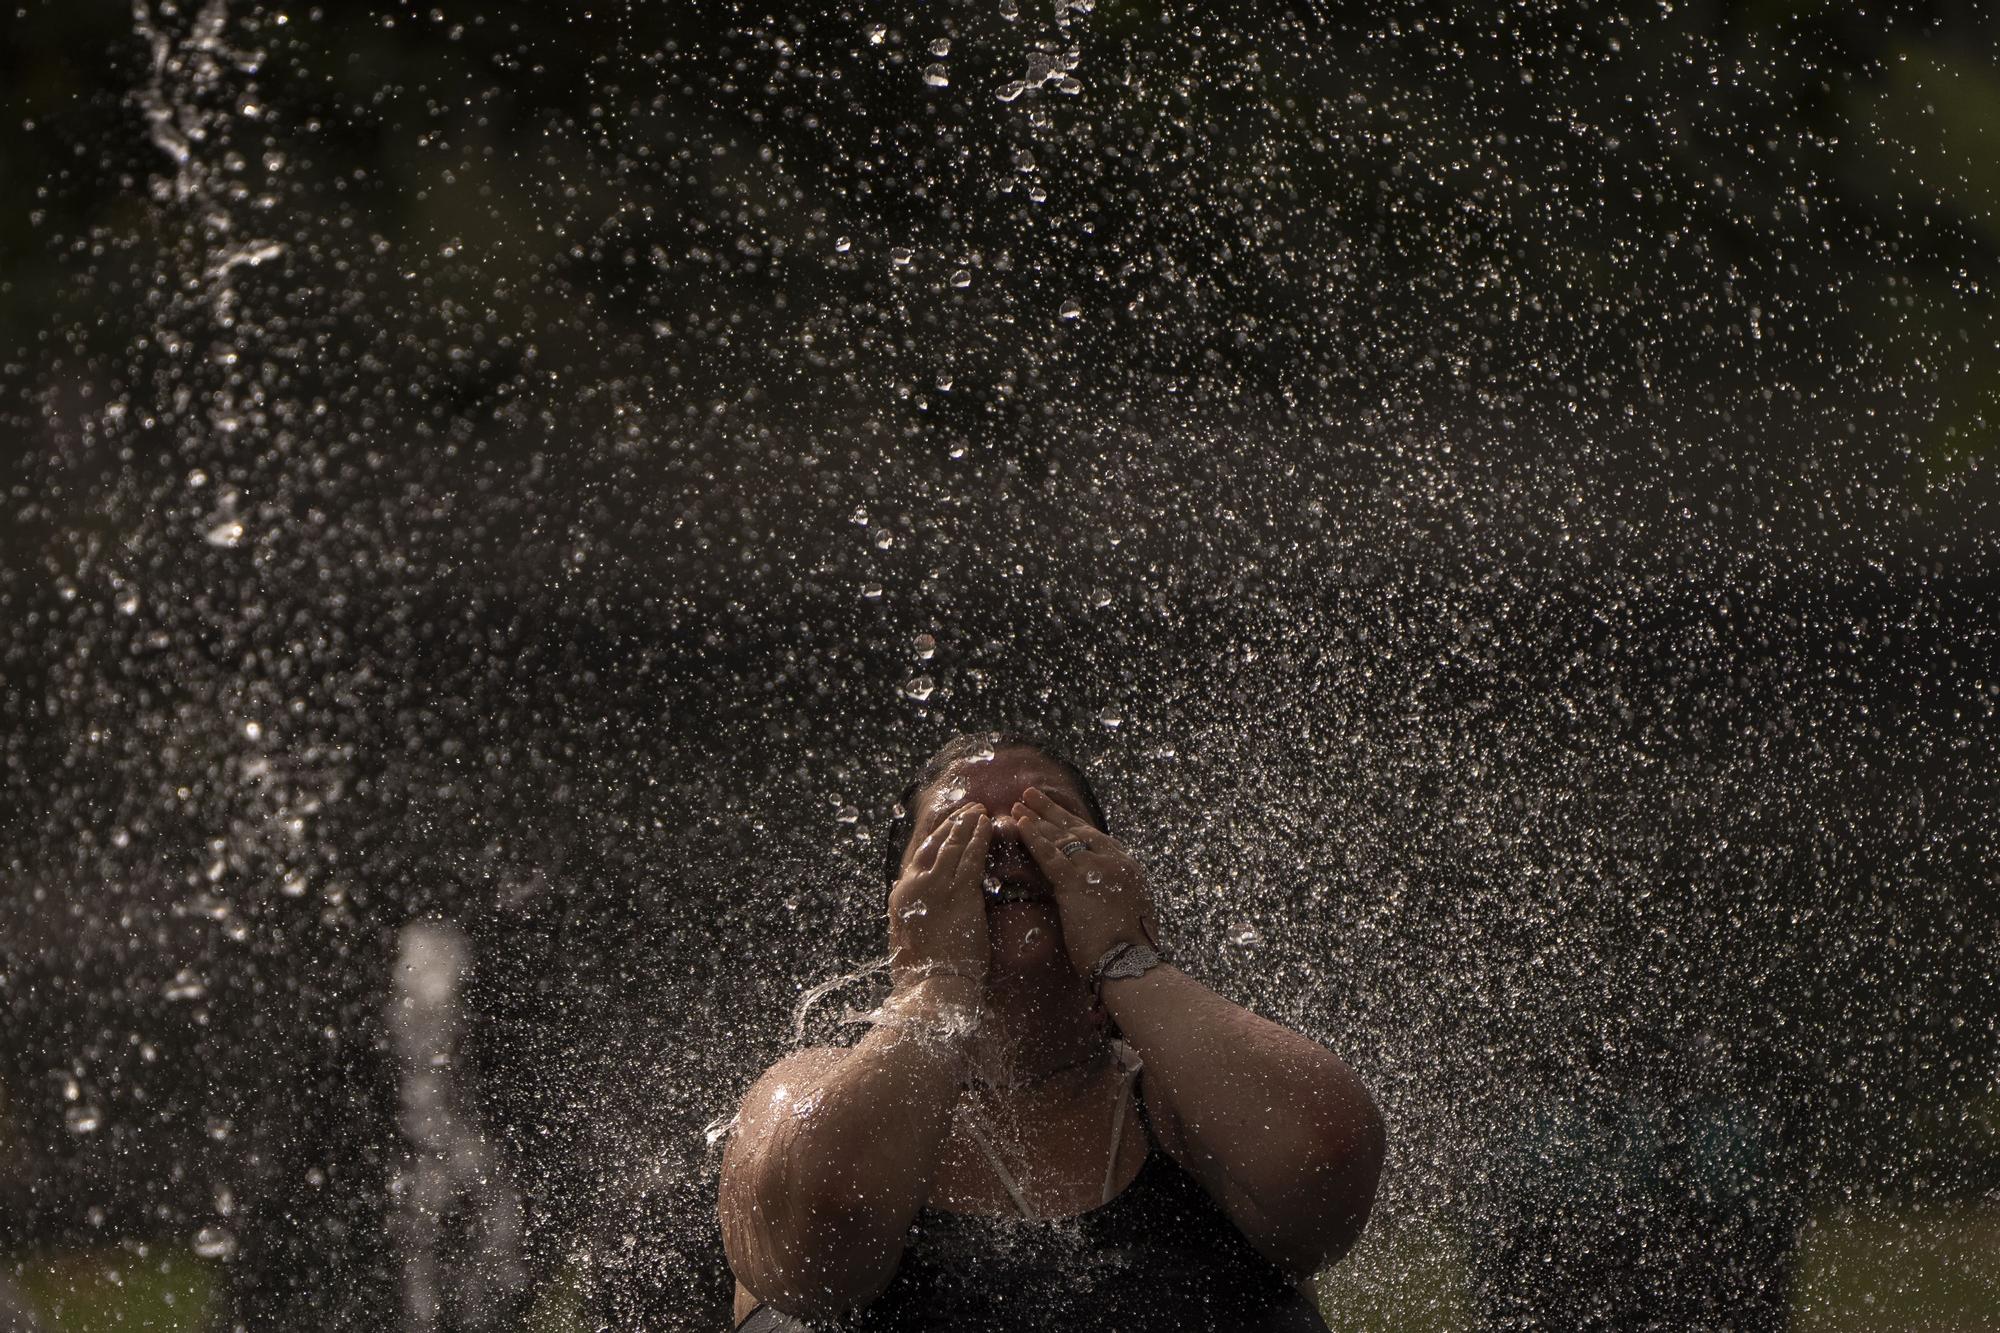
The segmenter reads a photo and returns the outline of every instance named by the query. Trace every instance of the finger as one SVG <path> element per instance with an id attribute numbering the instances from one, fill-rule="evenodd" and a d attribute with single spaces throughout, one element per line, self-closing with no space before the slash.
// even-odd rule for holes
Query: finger
<path id="1" fill-rule="evenodd" d="M 1072 888 L 1080 877 L 1080 871 L 1071 858 L 1060 850 L 1059 838 L 1065 842 L 1070 839 L 1063 832 L 1050 830 L 1045 820 L 1029 819 L 1021 824 L 1022 841 L 1047 877 L 1059 888 Z"/>
<path id="2" fill-rule="evenodd" d="M 979 893 L 994 832 L 993 821 L 982 811 L 979 816 L 971 836 L 961 854 L 954 874 L 953 893 Z"/>
<path id="3" fill-rule="evenodd" d="M 1062 828 L 1091 832 L 1097 831 L 1088 819 L 1065 807 L 1039 788 L 1029 787 L 1023 792 L 1023 803 L 1038 817 Z"/>
<path id="4" fill-rule="evenodd" d="M 1025 832 L 1033 829 L 1059 849 L 1079 840 L 1091 851 L 1105 851 L 1110 843 L 1110 838 L 1086 823 L 1063 824 L 1036 814 L 1028 810 L 1016 810 L 1017 825 Z"/>
<path id="5" fill-rule="evenodd" d="M 939 821 L 938 826 L 930 832 L 923 845 L 917 849 L 918 854 L 910 860 L 919 873 L 927 873 L 936 867 L 946 844 L 957 830 L 960 823 L 984 808 L 974 801 L 967 801 L 963 805 Z"/>
<path id="6" fill-rule="evenodd" d="M 952 818 L 948 816 L 931 829 L 906 858 L 906 865 L 922 869 L 927 868 L 936 851 L 952 828 Z"/>
<path id="7" fill-rule="evenodd" d="M 983 807 L 973 803 L 961 808 L 947 821 L 950 827 L 946 837 L 938 849 L 932 861 L 924 869 L 932 872 L 942 867 L 955 866 L 981 820 L 985 818 Z"/>

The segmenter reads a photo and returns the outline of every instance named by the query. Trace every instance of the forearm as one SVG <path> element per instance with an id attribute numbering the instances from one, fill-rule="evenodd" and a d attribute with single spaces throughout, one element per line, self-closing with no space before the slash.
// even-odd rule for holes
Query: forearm
<path id="1" fill-rule="evenodd" d="M 894 1275 L 910 1220 L 928 1197 L 959 1092 L 957 1056 L 953 1044 L 936 1030 L 960 998 L 933 983 L 904 998 L 895 1019 L 903 1026 L 879 1025 L 828 1070 L 773 1093 L 769 1132 L 757 1150 L 747 1193 L 755 1202 L 755 1242 L 763 1251 L 759 1268 L 773 1278 L 778 1289 L 757 1293 L 797 1313 L 824 1313 L 871 1298 Z"/>
<path id="2" fill-rule="evenodd" d="M 791 1175 L 801 1192 L 812 1198 L 853 1203 L 884 1215 L 899 1232 L 927 1198 L 949 1126 L 949 1114 L 959 1095 L 958 1057 L 948 1043 L 923 1030 L 932 1017 L 932 1006 L 912 1007 L 903 1017 L 911 1026 L 902 1030 L 886 1024 L 875 1027 L 835 1069 L 799 1092 L 787 1144 Z"/>
<path id="3" fill-rule="evenodd" d="M 1225 1000 L 1172 965 L 1159 965 L 1138 977 L 1106 981 L 1101 992 L 1108 1010 L 1145 1063 L 1147 1086 L 1171 1106 L 1191 1168 L 1247 1233 L 1304 1270 L 1352 1245 L 1372 1201 L 1383 1151 L 1383 1127 L 1371 1096 L 1347 1064 L 1320 1044 Z"/>

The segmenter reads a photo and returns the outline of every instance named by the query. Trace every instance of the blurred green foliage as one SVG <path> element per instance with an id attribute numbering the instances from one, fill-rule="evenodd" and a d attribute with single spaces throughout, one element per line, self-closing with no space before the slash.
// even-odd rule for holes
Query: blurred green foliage
<path id="1" fill-rule="evenodd" d="M 7 1266 L 51 1333 L 207 1333 L 212 1328 L 218 1296 L 214 1270 L 187 1251 L 157 1246 L 141 1246 L 138 1251 L 123 1249 L 31 1256 Z"/>
<path id="2" fill-rule="evenodd" d="M 1354 1251 L 1315 1279 L 1319 1306 L 1328 1325 L 1345 1333 L 1451 1333 L 1476 1326 L 1469 1267 L 1459 1239 L 1443 1229 L 1372 1224 Z"/>
<path id="3" fill-rule="evenodd" d="M 1972 1330 L 1990 1327 L 2000 1304 L 2000 1219 L 1989 1206 L 1824 1213 L 1802 1234 L 1793 1327 L 1797 1333 L 1884 1333 L 1889 1330 Z"/>

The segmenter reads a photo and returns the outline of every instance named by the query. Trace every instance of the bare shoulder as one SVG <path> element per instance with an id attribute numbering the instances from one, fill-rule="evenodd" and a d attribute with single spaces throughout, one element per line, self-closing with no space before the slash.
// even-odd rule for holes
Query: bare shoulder
<path id="1" fill-rule="evenodd" d="M 786 1055 L 764 1070 L 745 1097 L 746 1104 L 760 1093 L 802 1080 L 816 1077 L 835 1067 L 851 1053 L 848 1047 L 804 1047 Z"/>
<path id="2" fill-rule="evenodd" d="M 745 1093 L 730 1125 L 721 1163 L 720 1206 L 726 1229 L 748 1205 L 745 1194 L 783 1125 L 794 1118 L 783 1113 L 788 1104 L 842 1061 L 848 1053 L 844 1048 L 816 1047 L 794 1051 L 767 1068 Z"/>
<path id="3" fill-rule="evenodd" d="M 850 1052 L 844 1047 L 809 1047 L 790 1053 L 767 1068 L 750 1087 L 739 1106 L 735 1131 L 739 1134 L 767 1116 L 774 1104 L 789 1101 L 798 1087 L 816 1080 L 841 1063 Z"/>
<path id="4" fill-rule="evenodd" d="M 793 1051 L 764 1070 L 743 1096 L 724 1147 L 718 1203 L 726 1254 L 738 1280 L 734 1305 L 735 1323 L 740 1324 L 759 1303 L 744 1279 L 777 1286 L 771 1242 L 764 1229 L 771 1220 L 759 1206 L 759 1178 L 773 1161 L 782 1160 L 782 1153 L 772 1153 L 783 1138 L 785 1125 L 797 1118 L 786 1113 L 788 1106 L 844 1060 L 849 1053 L 845 1048 L 815 1047 Z"/>

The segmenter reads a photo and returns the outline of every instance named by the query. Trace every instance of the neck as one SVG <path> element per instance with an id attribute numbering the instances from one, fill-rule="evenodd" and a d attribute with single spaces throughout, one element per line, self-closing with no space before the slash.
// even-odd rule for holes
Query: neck
<path id="1" fill-rule="evenodd" d="M 1065 962 L 1061 967 L 1001 976 L 989 981 L 981 1029 L 974 1048 L 974 1067 L 983 1082 L 1020 1088 L 1067 1081 L 1057 1077 L 1067 1071 L 1085 1072 L 1104 1047 L 1104 1036 L 1092 1019 L 1092 998 L 1081 980 Z"/>

